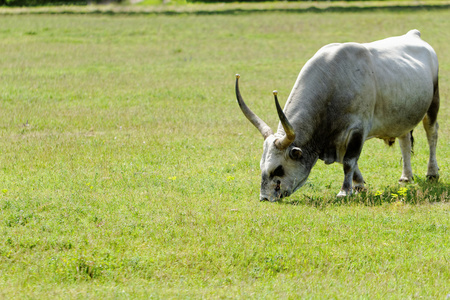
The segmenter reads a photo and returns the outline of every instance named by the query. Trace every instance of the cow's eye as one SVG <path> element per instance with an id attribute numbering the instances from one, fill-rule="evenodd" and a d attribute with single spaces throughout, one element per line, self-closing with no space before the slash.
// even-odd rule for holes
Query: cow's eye
<path id="1" fill-rule="evenodd" d="M 284 170 L 282 166 L 281 165 L 279 166 L 272 172 L 271 176 L 273 177 L 278 176 L 276 177 L 280 177 L 284 176 Z"/>

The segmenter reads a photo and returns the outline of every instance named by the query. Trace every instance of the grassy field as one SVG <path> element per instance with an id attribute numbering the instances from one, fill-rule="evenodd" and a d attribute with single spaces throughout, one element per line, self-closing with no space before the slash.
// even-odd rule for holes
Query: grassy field
<path id="1" fill-rule="evenodd" d="M 168 15 L 86 14 L 0 15 L 0 298 L 17 299 L 69 298 L 74 299 L 168 299 L 172 298 L 337 299 L 444 299 L 450 292 L 450 206 L 449 201 L 450 99 L 450 13 L 449 9 L 391 11 L 331 12 L 261 11 Z M 412 162 L 416 178 L 414 183 L 402 188 L 396 183 L 401 174 L 401 157 L 398 144 L 389 149 L 381 140 L 371 140 L 365 144 L 360 166 L 368 186 L 368 192 L 343 200 L 335 198 L 343 179 L 342 166 L 317 163 L 306 186 L 281 203 L 259 203 L 259 160 L 262 148 L 262 137 L 240 112 L 234 96 L 234 73 L 241 73 L 241 90 L 249 106 L 274 129 L 278 120 L 270 91 L 277 88 L 284 103 L 303 64 L 325 43 L 351 41 L 366 42 L 404 33 L 413 28 L 419 29 L 424 39 L 434 46 L 440 60 L 440 137 L 438 151 L 441 179 L 439 185 L 425 183 L 428 149 L 422 127 L 415 129 L 416 147 Z"/>

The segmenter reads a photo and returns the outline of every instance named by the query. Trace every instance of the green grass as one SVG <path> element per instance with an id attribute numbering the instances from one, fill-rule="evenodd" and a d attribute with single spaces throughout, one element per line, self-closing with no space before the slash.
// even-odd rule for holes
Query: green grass
<path id="1" fill-rule="evenodd" d="M 0 297 L 9 299 L 86 298 L 148 299 L 187 298 L 247 298 L 264 299 L 287 298 L 368 298 L 372 299 L 409 298 L 444 299 L 449 292 L 450 273 L 449 138 L 450 57 L 448 53 L 450 17 L 449 10 L 390 11 L 301 13 L 282 12 L 158 15 L 1 15 L 0 20 L 0 237 Z M 342 166 L 317 163 L 306 186 L 282 203 L 259 203 L 259 160 L 263 144 L 260 134 L 242 115 L 234 98 L 234 73 L 240 73 L 242 94 L 254 111 L 275 128 L 278 120 L 270 91 L 277 88 L 281 99 L 286 99 L 301 67 L 324 43 L 353 41 L 365 42 L 404 33 L 413 28 L 421 30 L 423 38 L 435 47 L 440 60 L 441 111 L 438 156 L 442 176 L 439 184 L 427 184 L 425 178 L 428 152 L 423 128 L 415 129 L 416 145 L 413 166 L 416 182 L 403 188 L 396 183 L 401 173 L 400 151 L 397 145 L 390 149 L 377 139 L 366 143 L 359 165 L 368 184 L 368 192 L 343 200 L 335 198 L 343 179 Z"/>

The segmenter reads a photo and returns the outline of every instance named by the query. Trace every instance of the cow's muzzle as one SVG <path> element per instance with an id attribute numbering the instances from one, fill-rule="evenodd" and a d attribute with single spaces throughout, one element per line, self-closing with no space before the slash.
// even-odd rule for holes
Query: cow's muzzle
<path id="1" fill-rule="evenodd" d="M 278 190 L 274 193 L 276 194 L 270 197 L 262 195 L 260 195 L 260 201 L 262 202 L 264 201 L 275 202 L 279 201 L 285 197 L 287 197 L 290 195 L 288 191 L 282 192 Z"/>

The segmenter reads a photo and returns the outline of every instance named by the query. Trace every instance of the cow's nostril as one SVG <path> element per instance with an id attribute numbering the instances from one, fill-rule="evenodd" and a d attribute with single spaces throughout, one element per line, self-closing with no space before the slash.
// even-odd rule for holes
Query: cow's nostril
<path id="1" fill-rule="evenodd" d="M 277 182 L 277 184 L 275 190 L 276 191 L 280 191 L 280 185 L 281 183 L 279 179 Z"/>

